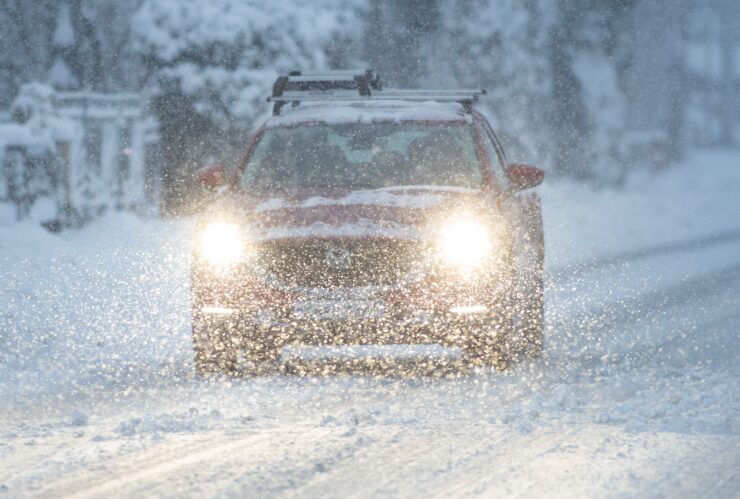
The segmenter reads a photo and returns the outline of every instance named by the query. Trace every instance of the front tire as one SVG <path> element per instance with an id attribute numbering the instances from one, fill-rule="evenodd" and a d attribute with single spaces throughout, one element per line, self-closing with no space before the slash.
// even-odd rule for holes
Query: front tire
<path id="1" fill-rule="evenodd" d="M 544 345 L 544 324 L 545 320 L 544 297 L 544 285 L 542 275 L 537 280 L 532 286 L 527 296 L 520 323 L 521 330 L 518 336 L 519 344 L 518 350 L 524 358 L 534 359 L 540 357 L 542 353 Z"/>
<path id="2" fill-rule="evenodd" d="M 280 352 L 271 345 L 263 341 L 259 341 L 260 337 L 254 327 L 205 317 L 195 316 L 193 320 L 193 343 L 195 372 L 202 377 L 209 377 L 221 375 L 234 376 L 254 376 L 268 373 L 274 369 Z M 243 354 L 244 362 L 240 363 L 239 354 Z"/>
<path id="3" fill-rule="evenodd" d="M 235 374 L 238 361 L 237 350 L 234 345 L 231 329 L 234 328 L 227 323 L 215 321 L 206 317 L 196 316 L 193 320 L 192 330 L 193 338 L 194 368 L 197 374 L 203 377 L 210 377 L 216 375 L 222 375 Z"/>
<path id="4" fill-rule="evenodd" d="M 465 339 L 463 348 L 464 360 L 469 367 L 493 368 L 497 371 L 507 370 L 510 366 L 508 356 L 505 347 L 505 340 L 511 329 L 511 319 L 503 317 L 493 318 L 471 322 L 460 327 L 461 333 Z"/>
<path id="5" fill-rule="evenodd" d="M 537 236 L 534 248 L 534 263 L 524 271 L 522 291 L 518 297 L 519 301 L 517 316 L 516 331 L 512 337 L 510 343 L 512 358 L 516 361 L 541 357 L 544 346 L 545 313 L 544 294 L 544 240 L 541 231 Z"/>

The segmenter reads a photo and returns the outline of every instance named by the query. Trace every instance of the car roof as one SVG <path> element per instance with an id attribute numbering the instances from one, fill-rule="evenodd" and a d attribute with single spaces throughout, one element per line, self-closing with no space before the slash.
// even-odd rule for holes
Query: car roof
<path id="1" fill-rule="evenodd" d="M 393 123 L 412 122 L 425 122 L 459 124 L 472 123 L 472 113 L 466 113 L 464 107 L 456 102 L 441 102 L 427 101 L 417 102 L 400 100 L 398 101 L 364 102 L 319 102 L 303 103 L 294 107 L 286 106 L 279 115 L 270 117 L 265 124 L 266 128 L 280 127 L 322 123 L 329 124 L 368 123 L 389 122 Z"/>

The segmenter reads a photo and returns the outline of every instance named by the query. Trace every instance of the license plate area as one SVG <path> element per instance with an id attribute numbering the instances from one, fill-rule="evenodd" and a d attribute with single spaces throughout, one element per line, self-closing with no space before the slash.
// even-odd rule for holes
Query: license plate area
<path id="1" fill-rule="evenodd" d="M 383 302 L 378 300 L 312 300 L 310 301 L 303 301 L 295 303 L 293 307 L 293 317 L 298 320 L 345 321 L 358 321 L 378 319 L 385 317 L 385 306 Z"/>

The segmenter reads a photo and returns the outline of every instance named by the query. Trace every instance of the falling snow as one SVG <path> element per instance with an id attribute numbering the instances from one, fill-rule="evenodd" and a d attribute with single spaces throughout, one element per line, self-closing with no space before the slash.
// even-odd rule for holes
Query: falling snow
<path id="1" fill-rule="evenodd" d="M 735 1 L 638 0 L 626 2 L 479 0 L 294 0 L 274 2 L 251 0 L 8 0 L 0 5 L 0 396 L 0 497 L 464 497 L 738 497 L 740 493 L 740 107 L 740 9 Z M 367 67 L 381 74 L 354 72 L 340 90 L 290 88 L 275 113 L 267 96 L 281 97 L 277 77 L 289 72 Z M 465 97 L 445 98 L 438 89 L 463 89 Z M 428 92 L 403 99 L 397 88 Z M 374 100 L 361 93 L 364 76 Z"/>

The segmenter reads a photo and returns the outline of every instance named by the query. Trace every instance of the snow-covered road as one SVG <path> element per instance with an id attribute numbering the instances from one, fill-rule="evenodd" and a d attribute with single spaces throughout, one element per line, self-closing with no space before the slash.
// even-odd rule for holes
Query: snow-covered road
<path id="1" fill-rule="evenodd" d="M 156 495 L 287 496 L 502 496 L 740 497 L 740 234 L 740 156 L 703 153 L 661 176 L 634 178 L 624 191 L 592 191 L 564 183 L 544 190 L 548 244 L 548 341 L 544 358 L 510 372 L 411 377 L 392 372 L 300 377 L 278 375 L 260 379 L 211 382 L 192 377 L 187 315 L 187 221 L 141 221 L 123 216 L 111 217 L 83 230 L 56 237 L 26 226 L 0 223 L 0 263 L 7 274 L 0 302 L 0 496 L 95 497 Z"/>

